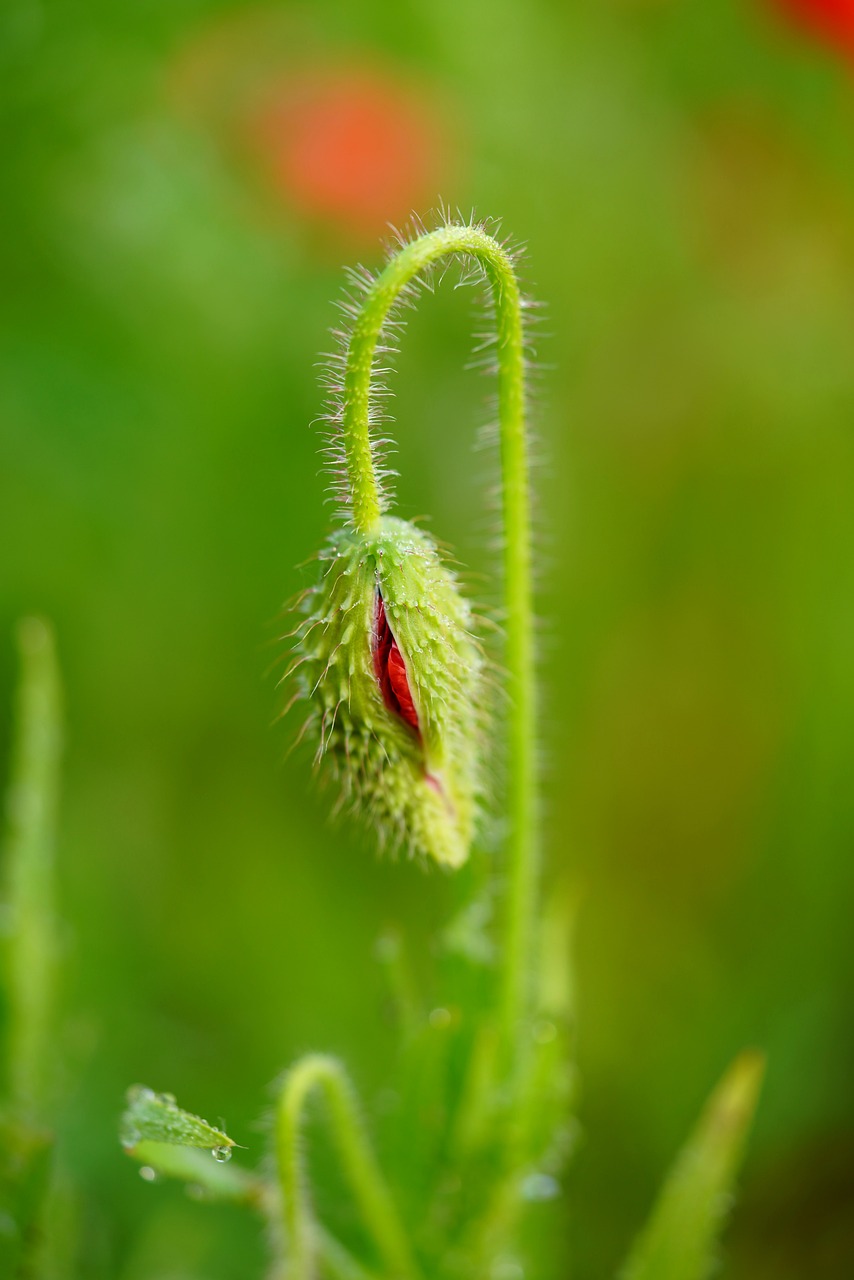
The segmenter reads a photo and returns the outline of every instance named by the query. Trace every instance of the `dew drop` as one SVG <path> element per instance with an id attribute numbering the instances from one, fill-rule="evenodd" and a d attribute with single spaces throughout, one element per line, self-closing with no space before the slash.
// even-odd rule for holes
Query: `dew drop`
<path id="1" fill-rule="evenodd" d="M 139 1085 L 134 1085 L 129 1088 L 127 1092 L 127 1097 L 128 1103 L 132 1105 L 141 1102 L 149 1102 L 157 1098 L 154 1091 L 145 1086 Z"/>
<path id="2" fill-rule="evenodd" d="M 0 1239 L 4 1239 L 14 1240 L 18 1239 L 20 1234 L 19 1229 L 11 1214 L 4 1212 L 0 1212 Z"/>
<path id="3" fill-rule="evenodd" d="M 490 1280 L 524 1280 L 524 1269 L 518 1261 L 507 1257 L 494 1260 L 490 1270 Z"/>
<path id="4" fill-rule="evenodd" d="M 136 1147 L 141 1138 L 140 1131 L 134 1127 L 125 1127 L 122 1132 L 121 1137 L 121 1142 L 124 1149 L 129 1151 Z"/>
<path id="5" fill-rule="evenodd" d="M 582 1134 L 582 1129 L 578 1120 L 573 1118 L 556 1131 L 553 1147 L 553 1163 L 560 1167 L 566 1164 L 570 1157 L 577 1148 Z"/>
<path id="6" fill-rule="evenodd" d="M 716 1196 L 713 1203 L 714 1211 L 722 1217 L 726 1216 L 732 1208 L 736 1198 L 730 1193 L 723 1192 Z"/>
<path id="7" fill-rule="evenodd" d="M 437 1007 L 430 1012 L 428 1020 L 431 1027 L 435 1029 L 444 1029 L 448 1027 L 452 1020 L 452 1016 L 449 1010 L 443 1007 Z"/>
<path id="8" fill-rule="evenodd" d="M 5 937 L 11 937 L 15 930 L 15 912 L 9 904 L 4 903 L 0 905 L 0 936 Z"/>
<path id="9" fill-rule="evenodd" d="M 535 1024 L 533 1030 L 533 1037 L 535 1042 L 539 1045 L 544 1045 L 553 1042 L 557 1035 L 557 1028 L 554 1023 L 546 1019 L 540 1019 Z"/>
<path id="10" fill-rule="evenodd" d="M 548 1201 L 556 1198 L 560 1193 L 560 1187 L 556 1179 L 548 1174 L 539 1171 L 530 1174 L 523 1179 L 520 1188 L 520 1192 L 523 1199 L 530 1202 Z"/>
<path id="11" fill-rule="evenodd" d="M 211 1149 L 211 1154 L 216 1161 L 220 1163 L 228 1162 L 231 1159 L 232 1151 L 230 1146 L 220 1145 Z"/>
<path id="12" fill-rule="evenodd" d="M 385 1115 L 392 1114 L 397 1111 L 400 1105 L 400 1095 L 396 1090 L 389 1088 L 384 1088 L 377 1093 L 376 1100 L 376 1105 L 377 1109 L 380 1113 Z"/>
<path id="13" fill-rule="evenodd" d="M 155 1169 L 149 1166 L 142 1166 L 139 1170 L 139 1174 L 142 1179 L 147 1182 L 152 1183 L 156 1181 L 157 1175 Z"/>
<path id="14" fill-rule="evenodd" d="M 377 938 L 375 945 L 375 955 L 377 960 L 381 963 L 393 963 L 399 956 L 400 950 L 400 946 L 398 938 L 391 934 L 386 933 Z"/>

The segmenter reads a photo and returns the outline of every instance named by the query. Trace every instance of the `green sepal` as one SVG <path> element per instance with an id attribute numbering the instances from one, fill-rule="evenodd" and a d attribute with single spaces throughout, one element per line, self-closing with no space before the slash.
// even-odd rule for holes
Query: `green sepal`
<path id="1" fill-rule="evenodd" d="M 377 831 L 381 840 L 455 868 L 465 862 L 472 842 L 482 787 L 481 758 L 485 701 L 483 655 L 475 635 L 471 609 L 452 572 L 443 563 L 433 540 L 414 525 L 393 517 L 382 517 L 366 535 L 349 528 L 334 532 L 320 559 L 326 567 L 321 582 L 308 598 L 308 615 L 300 630 L 298 661 L 303 694 L 310 702 L 319 743 L 317 759 L 328 758 L 340 780 L 344 797 Z M 386 705 L 374 667 L 377 603 L 381 595 L 388 625 L 403 659 L 418 722 L 417 730 Z"/>

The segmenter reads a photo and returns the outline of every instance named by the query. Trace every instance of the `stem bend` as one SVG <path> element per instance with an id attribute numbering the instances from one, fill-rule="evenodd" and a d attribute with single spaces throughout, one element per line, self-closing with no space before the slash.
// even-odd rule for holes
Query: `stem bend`
<path id="1" fill-rule="evenodd" d="M 516 1046 L 520 1024 L 528 1012 L 539 860 L 536 832 L 535 791 L 536 702 L 535 698 L 529 473 L 525 415 L 525 360 L 521 294 L 510 254 L 478 225 L 449 224 L 422 235 L 402 247 L 370 285 L 352 326 L 346 358 L 340 420 L 353 523 L 358 532 L 368 533 L 378 524 L 383 507 L 370 436 L 372 377 L 379 340 L 394 305 L 416 276 L 434 263 L 453 256 L 475 259 L 482 267 L 492 292 L 497 330 L 498 387 L 506 647 L 505 660 L 510 707 L 508 730 L 508 805 L 509 829 L 500 1000 L 500 1015 L 505 1061 L 512 1068 L 518 1057 Z"/>

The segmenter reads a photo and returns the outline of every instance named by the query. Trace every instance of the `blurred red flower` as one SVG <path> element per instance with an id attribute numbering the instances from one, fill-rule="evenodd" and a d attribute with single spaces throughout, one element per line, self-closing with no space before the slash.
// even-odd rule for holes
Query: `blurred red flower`
<path id="1" fill-rule="evenodd" d="M 775 0 L 776 6 L 800 26 L 818 36 L 836 50 L 854 61 L 854 0 Z"/>
<path id="2" fill-rule="evenodd" d="M 374 235 L 388 221 L 405 217 L 415 207 L 436 198 L 443 150 L 440 126 L 429 103 L 390 75 L 364 67 L 314 70 L 274 93 L 261 114 L 261 140 L 273 178 L 286 200 L 307 216 L 355 233 Z"/>

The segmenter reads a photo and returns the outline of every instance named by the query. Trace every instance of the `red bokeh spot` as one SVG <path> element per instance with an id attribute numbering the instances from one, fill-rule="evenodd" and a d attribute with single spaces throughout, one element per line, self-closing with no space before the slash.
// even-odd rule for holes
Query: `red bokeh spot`
<path id="1" fill-rule="evenodd" d="M 440 130 L 429 105 L 391 77 L 365 68 L 316 71 L 283 88 L 268 105 L 262 117 L 262 137 L 273 177 L 288 202 L 312 218 L 358 232 L 374 234 L 390 219 L 403 218 L 415 207 L 435 198 L 441 152 Z"/>
<path id="2" fill-rule="evenodd" d="M 775 0 L 776 7 L 803 29 L 807 30 L 847 57 L 854 61 L 854 0 Z"/>

